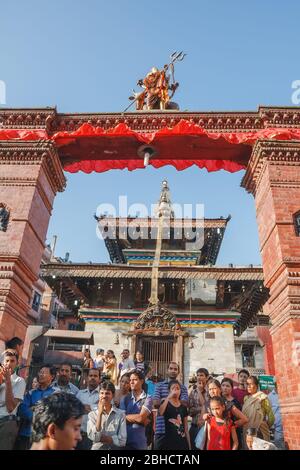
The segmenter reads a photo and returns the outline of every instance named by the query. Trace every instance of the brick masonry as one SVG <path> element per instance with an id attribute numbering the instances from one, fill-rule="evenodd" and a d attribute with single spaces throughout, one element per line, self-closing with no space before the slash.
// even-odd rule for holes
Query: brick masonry
<path id="1" fill-rule="evenodd" d="M 2 343 L 13 336 L 25 337 L 27 326 L 33 322 L 29 315 L 33 287 L 38 278 L 41 260 L 49 221 L 52 209 L 53 201 L 57 191 L 63 191 L 65 184 L 65 179 L 57 153 L 52 143 L 48 142 L 22 142 L 0 141 L 0 203 L 4 204 L 10 213 L 8 226 L 6 231 L 0 231 L 0 339 Z"/>
<path id="2" fill-rule="evenodd" d="M 300 142 L 258 141 L 254 148 L 242 185 L 255 196 L 256 211 L 265 282 L 266 287 L 270 288 L 270 298 L 268 302 L 267 311 L 270 316 L 272 325 L 271 331 L 275 363 L 275 369 L 282 412 L 285 439 L 290 449 L 300 449 L 300 371 L 299 366 L 292 358 L 293 351 L 292 346 L 296 336 L 300 331 L 300 237 L 296 234 L 293 216 L 300 210 Z"/>

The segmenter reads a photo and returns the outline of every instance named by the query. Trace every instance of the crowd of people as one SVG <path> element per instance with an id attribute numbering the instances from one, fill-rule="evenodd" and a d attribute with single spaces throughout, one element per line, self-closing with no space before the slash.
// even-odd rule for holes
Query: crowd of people
<path id="1" fill-rule="evenodd" d="M 80 381 L 80 390 L 72 381 L 72 364 L 62 362 L 57 369 L 46 364 L 41 367 L 31 389 L 26 392 L 26 382 L 18 373 L 18 350 L 10 348 L 4 352 L 0 372 L 0 449 L 90 450 L 126 449 L 135 450 L 153 449 L 158 450 L 245 450 L 251 448 L 254 436 L 267 442 L 271 442 L 271 432 L 275 432 L 273 448 L 284 449 L 283 437 L 278 399 L 275 389 L 268 395 L 259 390 L 259 380 L 245 369 L 238 373 L 238 385 L 235 386 L 231 378 L 225 377 L 220 381 L 210 375 L 207 369 L 199 368 L 196 373 L 197 381 L 188 388 L 178 380 L 180 373 L 179 364 L 170 361 L 165 377 L 158 377 L 145 361 L 142 352 L 137 352 L 135 358 L 131 358 L 129 349 L 124 349 L 119 364 L 112 350 L 98 349 L 94 360 L 87 349 L 84 353 L 84 381 Z"/>

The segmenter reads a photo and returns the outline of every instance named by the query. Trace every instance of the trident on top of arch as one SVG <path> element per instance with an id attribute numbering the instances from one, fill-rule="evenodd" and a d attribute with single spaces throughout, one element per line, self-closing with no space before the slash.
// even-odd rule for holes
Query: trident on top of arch
<path id="1" fill-rule="evenodd" d="M 124 111 L 125 112 L 136 102 L 136 110 L 151 110 L 158 109 L 162 110 L 169 109 L 179 109 L 178 105 L 170 100 L 174 95 L 179 85 L 179 84 L 175 79 L 175 63 L 183 60 L 186 55 L 183 51 L 179 52 L 176 51 L 170 55 L 170 62 L 164 66 L 162 71 L 155 67 L 152 67 L 151 71 L 142 79 L 138 80 L 137 85 L 143 88 L 143 91 L 139 92 L 133 91 L 133 95 L 128 98 L 133 101 Z"/>

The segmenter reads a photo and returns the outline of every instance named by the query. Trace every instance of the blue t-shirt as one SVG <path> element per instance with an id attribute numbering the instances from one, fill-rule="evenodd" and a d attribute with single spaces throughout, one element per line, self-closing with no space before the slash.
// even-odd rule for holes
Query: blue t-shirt
<path id="1" fill-rule="evenodd" d="M 147 386 L 147 394 L 151 396 L 153 396 L 155 392 L 156 386 L 156 382 L 155 384 L 152 380 L 148 379 L 145 382 Z"/>
<path id="2" fill-rule="evenodd" d="M 136 400 L 133 394 L 127 396 L 121 401 L 120 405 L 120 409 L 125 411 L 126 415 L 135 414 L 140 414 L 143 407 L 147 409 L 151 414 L 152 410 L 152 398 L 143 391 L 138 400 Z M 145 430 L 145 426 L 140 424 L 134 423 L 127 423 L 127 439 L 126 446 L 132 449 L 139 450 L 143 450 L 147 449 L 147 440 Z"/>
<path id="3" fill-rule="evenodd" d="M 51 386 L 44 390 L 39 389 L 33 389 L 26 393 L 23 401 L 20 405 L 18 409 L 18 415 L 21 419 L 21 424 L 19 432 L 19 436 L 30 437 L 32 430 L 31 430 L 33 414 L 33 406 L 40 400 L 54 393 L 55 389 Z"/>

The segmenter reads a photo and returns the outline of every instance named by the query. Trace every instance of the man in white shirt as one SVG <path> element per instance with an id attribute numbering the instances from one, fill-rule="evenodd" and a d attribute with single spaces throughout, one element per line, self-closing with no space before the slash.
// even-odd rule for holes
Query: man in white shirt
<path id="1" fill-rule="evenodd" d="M 129 349 L 124 349 L 122 353 L 121 354 L 122 361 L 119 365 L 118 380 L 119 383 L 119 379 L 126 373 L 128 373 L 134 370 L 135 370 L 135 364 L 133 360 L 133 359 L 130 358 L 130 353 Z"/>
<path id="2" fill-rule="evenodd" d="M 88 436 L 93 442 L 92 450 L 106 450 L 124 448 L 127 439 L 126 420 L 125 413 L 114 406 L 113 399 L 115 392 L 115 387 L 111 382 L 105 381 L 100 385 L 100 390 L 98 406 L 96 410 L 89 413 L 87 428 Z"/>
<path id="3" fill-rule="evenodd" d="M 18 407 L 23 398 L 26 386 L 25 380 L 17 375 L 14 371 L 18 364 L 18 355 L 15 350 L 7 349 L 3 355 L 3 362 L 0 368 L 0 450 L 12 450 L 18 433 L 17 417 L 16 415 Z"/>
<path id="4" fill-rule="evenodd" d="M 88 415 L 92 410 L 97 409 L 99 398 L 99 387 L 101 379 L 100 374 L 100 369 L 89 369 L 87 380 L 87 388 L 79 391 L 76 396 L 81 402 L 84 406 L 85 410 L 85 413 L 82 420 L 81 430 L 82 440 L 78 443 L 77 450 L 90 450 L 92 446 L 93 442 L 87 437 L 87 427 Z"/>

